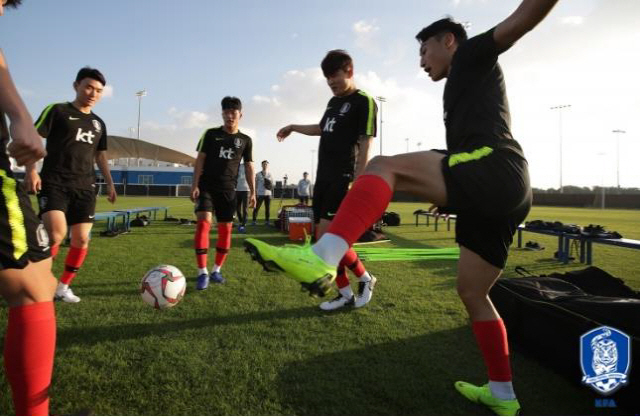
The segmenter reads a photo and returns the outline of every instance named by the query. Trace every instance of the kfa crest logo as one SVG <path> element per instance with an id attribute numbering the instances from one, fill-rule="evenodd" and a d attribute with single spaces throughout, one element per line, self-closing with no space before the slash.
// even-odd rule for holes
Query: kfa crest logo
<path id="1" fill-rule="evenodd" d="M 237 149 L 241 148 L 242 144 L 242 139 L 237 137 L 234 140 L 234 145 Z"/>
<path id="2" fill-rule="evenodd" d="M 346 113 L 350 110 L 351 104 L 349 103 L 344 103 L 341 108 L 340 111 L 340 115 L 344 115 Z"/>
<path id="3" fill-rule="evenodd" d="M 631 348 L 630 337 L 624 333 L 614 328 L 604 326 L 591 330 L 580 337 L 580 359 L 583 376 L 582 383 L 591 387 L 596 391 L 605 395 L 610 395 L 628 383 L 628 376 L 630 368 Z"/>
<path id="4" fill-rule="evenodd" d="M 97 133 L 101 132 L 102 128 L 102 127 L 98 120 L 93 119 L 92 122 L 93 125 Z"/>

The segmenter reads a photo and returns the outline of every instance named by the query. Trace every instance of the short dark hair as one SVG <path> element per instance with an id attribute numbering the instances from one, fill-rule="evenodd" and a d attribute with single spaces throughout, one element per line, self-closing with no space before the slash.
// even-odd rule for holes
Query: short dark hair
<path id="1" fill-rule="evenodd" d="M 16 8 L 21 4 L 22 0 L 7 0 L 5 7 L 11 7 Z"/>
<path id="2" fill-rule="evenodd" d="M 241 111 L 242 109 L 242 104 L 240 99 L 236 97 L 232 96 L 227 96 L 222 99 L 221 104 L 222 110 L 237 110 Z"/>
<path id="3" fill-rule="evenodd" d="M 353 61 L 351 57 L 345 50 L 338 49 L 329 51 L 325 57 L 322 61 L 321 66 L 324 76 L 327 77 L 333 76 L 336 72 L 340 70 L 347 71 L 349 67 L 353 67 Z"/>
<path id="4" fill-rule="evenodd" d="M 269 164 L 268 160 L 264 160 L 260 163 L 262 164 L 266 163 Z"/>
<path id="5" fill-rule="evenodd" d="M 308 172 L 304 172 L 303 175 L 308 175 Z"/>
<path id="6" fill-rule="evenodd" d="M 80 83 L 83 79 L 88 78 L 94 79 L 99 82 L 104 86 L 106 85 L 106 80 L 102 73 L 97 69 L 86 66 L 86 67 L 81 68 L 77 74 L 75 81 L 76 83 Z"/>
<path id="7" fill-rule="evenodd" d="M 452 33 L 459 45 L 460 44 L 467 40 L 467 34 L 463 25 L 455 21 L 450 17 L 446 17 L 431 24 L 420 31 L 416 36 L 417 40 L 422 43 L 428 40 L 429 38 L 434 37 L 439 40 L 446 33 Z"/>

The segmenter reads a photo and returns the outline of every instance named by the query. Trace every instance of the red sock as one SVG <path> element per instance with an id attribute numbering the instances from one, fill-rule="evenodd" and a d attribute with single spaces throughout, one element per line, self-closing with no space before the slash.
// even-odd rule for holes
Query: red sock
<path id="1" fill-rule="evenodd" d="M 512 380 L 511 368 L 510 366 L 508 342 L 506 330 L 502 319 L 487 321 L 473 321 L 472 326 L 476 339 L 484 358 L 487 367 L 490 381 L 507 382 Z"/>
<path id="2" fill-rule="evenodd" d="M 15 411 L 16 415 L 34 415 L 47 416 L 49 412 L 49 398 L 48 391 L 51 381 L 53 367 L 56 337 L 56 322 L 54 306 L 53 302 L 42 302 L 9 308 L 8 327 L 6 332 L 4 350 L 4 362 L 7 378 L 11 386 Z"/>
<path id="3" fill-rule="evenodd" d="M 344 266 L 340 265 L 337 270 L 337 275 L 335 281 L 338 288 L 339 289 L 345 288 L 346 287 L 350 285 L 350 283 Z"/>
<path id="4" fill-rule="evenodd" d="M 393 193 L 386 181 L 376 175 L 360 175 L 345 198 L 342 202 L 338 211 L 327 232 L 341 236 L 351 247 L 363 233 L 382 216 L 392 197 Z"/>
<path id="5" fill-rule="evenodd" d="M 211 225 L 211 223 L 204 220 L 198 220 L 197 223 L 195 236 L 194 241 L 195 250 L 198 268 L 205 268 L 207 265 L 207 256 L 209 245 L 209 236 Z"/>
<path id="6" fill-rule="evenodd" d="M 357 253 L 351 248 L 350 248 L 344 256 L 340 262 L 339 266 L 344 266 L 350 269 L 357 277 L 361 277 L 366 271 L 364 266 L 358 257 Z"/>
<path id="7" fill-rule="evenodd" d="M 51 258 L 55 260 L 56 257 L 59 251 L 59 244 L 55 244 L 50 247 Z"/>
<path id="8" fill-rule="evenodd" d="M 216 245 L 216 251 L 215 264 L 221 267 L 223 264 L 231 246 L 231 237 L 232 223 L 218 223 L 218 239 Z"/>
<path id="9" fill-rule="evenodd" d="M 70 285 L 84 261 L 88 251 L 88 248 L 79 248 L 71 246 L 66 258 L 65 263 L 65 270 L 64 270 L 60 280 L 63 284 Z"/>

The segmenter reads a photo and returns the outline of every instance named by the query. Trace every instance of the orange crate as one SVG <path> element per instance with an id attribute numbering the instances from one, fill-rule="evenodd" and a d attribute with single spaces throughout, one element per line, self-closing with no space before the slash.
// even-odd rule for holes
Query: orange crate
<path id="1" fill-rule="evenodd" d="M 312 224 L 310 218 L 306 217 L 290 217 L 289 220 L 289 239 L 293 241 L 303 241 L 305 238 L 305 230 L 307 235 L 311 236 Z"/>

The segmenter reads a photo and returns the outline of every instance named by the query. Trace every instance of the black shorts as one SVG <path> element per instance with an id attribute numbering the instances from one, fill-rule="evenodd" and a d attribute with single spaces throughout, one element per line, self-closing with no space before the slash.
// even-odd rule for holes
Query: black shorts
<path id="1" fill-rule="evenodd" d="M 93 223 L 94 219 L 96 202 L 96 195 L 95 190 L 88 190 L 43 183 L 42 189 L 38 195 L 38 202 L 40 209 L 40 218 L 45 213 L 52 210 L 64 211 L 68 225 L 72 225 L 82 223 Z"/>
<path id="2" fill-rule="evenodd" d="M 29 261 L 37 262 L 50 257 L 49 238 L 44 226 L 33 211 L 30 200 L 21 183 L 17 181 L 5 170 L 0 170 L 0 270 L 7 269 L 22 269 L 26 267 Z"/>
<path id="3" fill-rule="evenodd" d="M 314 215 L 315 222 L 319 223 L 320 219 L 332 220 L 337 212 L 340 205 L 349 190 L 350 178 L 339 178 L 332 180 L 318 180 L 314 186 L 312 207 Z"/>
<path id="4" fill-rule="evenodd" d="M 449 201 L 442 211 L 456 214 L 456 242 L 479 255 L 489 263 L 501 269 L 505 266 L 508 254 L 508 249 L 512 242 L 518 226 L 524 221 L 529 212 L 532 202 L 532 192 L 530 186 L 527 160 L 509 149 L 495 149 L 484 147 L 477 150 L 449 155 L 442 160 L 442 167 Z"/>
<path id="5" fill-rule="evenodd" d="M 216 190 L 203 190 L 201 187 L 200 194 L 195 206 L 195 212 L 201 211 L 214 212 L 217 222 L 232 222 L 234 214 L 236 210 L 236 190 L 230 190 L 220 191 Z"/>

